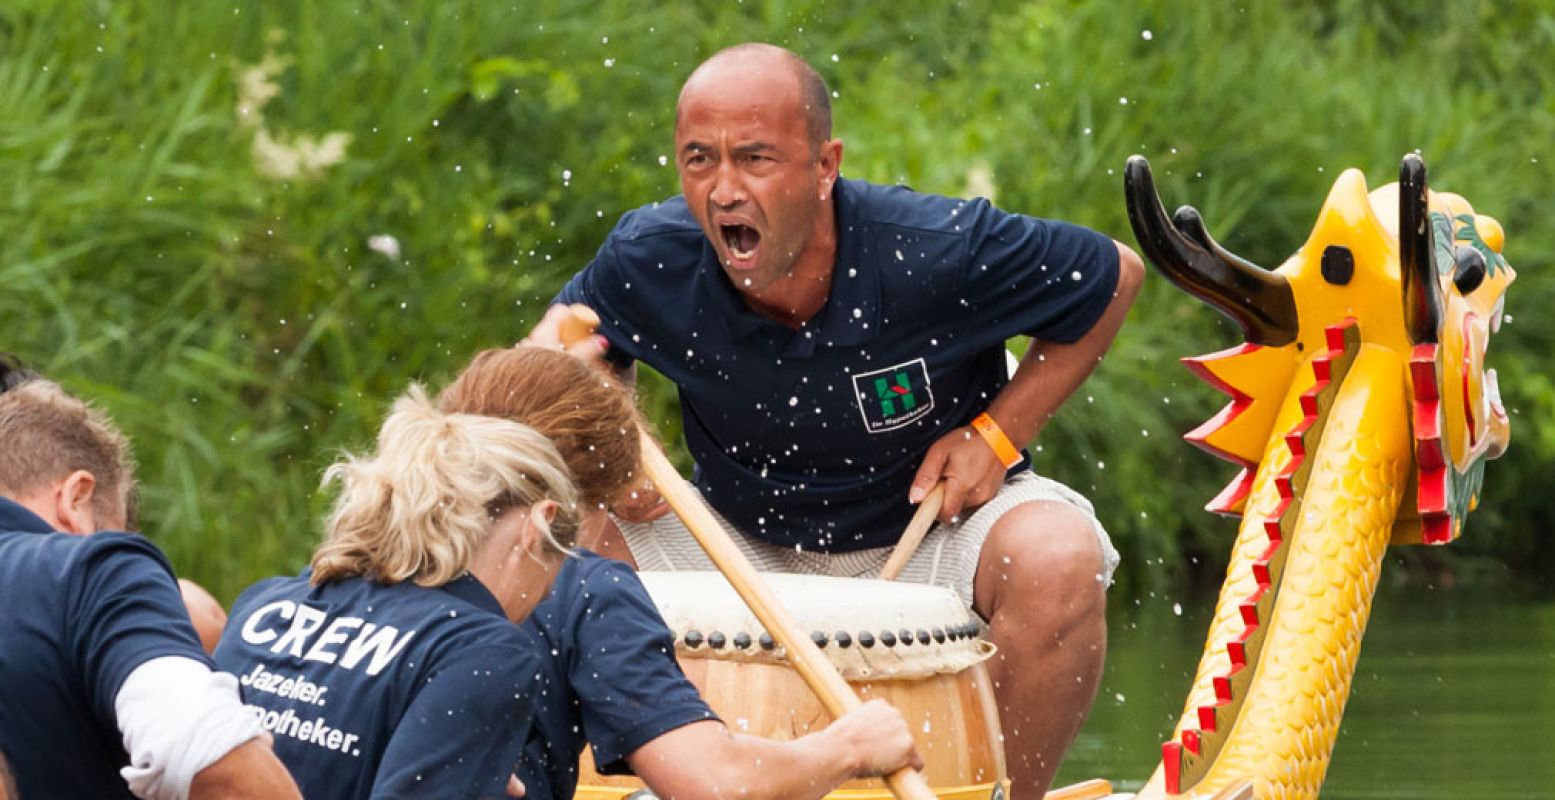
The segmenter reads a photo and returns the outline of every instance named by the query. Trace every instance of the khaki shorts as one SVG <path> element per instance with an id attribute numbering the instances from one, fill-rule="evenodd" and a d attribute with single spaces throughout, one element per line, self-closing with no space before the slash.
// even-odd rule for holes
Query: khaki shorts
<path id="1" fill-rule="evenodd" d="M 1120 558 L 1088 500 L 1061 483 L 1025 471 L 1008 479 L 995 497 L 958 524 L 935 523 L 901 573 L 898 580 L 952 588 L 970 607 L 981 549 L 996 521 L 1019 504 L 1035 501 L 1058 501 L 1070 504 L 1090 518 L 1103 554 L 1104 568 L 1097 580 L 1109 585 Z M 722 516 L 712 511 L 740 549 L 759 571 L 861 578 L 877 578 L 894 548 L 890 547 L 835 553 L 804 551 L 763 542 L 734 529 Z M 648 523 L 616 521 L 640 570 L 671 571 L 699 571 L 716 569 L 677 515 L 669 514 Z"/>

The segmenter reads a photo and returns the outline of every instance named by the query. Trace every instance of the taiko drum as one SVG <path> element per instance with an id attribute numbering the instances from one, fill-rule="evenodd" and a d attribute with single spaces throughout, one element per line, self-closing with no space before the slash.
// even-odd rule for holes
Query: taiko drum
<path id="1" fill-rule="evenodd" d="M 996 704 L 984 662 L 994 650 L 982 637 L 982 625 L 955 593 L 946 588 L 859 579 L 769 574 L 763 576 L 796 621 L 806 630 L 863 700 L 882 698 L 896 707 L 906 718 L 925 763 L 924 774 L 938 797 L 966 800 L 1007 797 L 1008 783 Z M 674 636 L 678 663 L 715 712 L 732 730 L 777 739 L 793 739 L 825 727 L 833 718 L 786 660 L 784 654 L 720 573 L 642 572 L 640 576 Z M 652 797 L 635 778 L 599 775 L 586 749 L 580 767 L 579 800 Z M 828 795 L 833 798 L 890 798 L 882 779 L 851 781 Z"/>

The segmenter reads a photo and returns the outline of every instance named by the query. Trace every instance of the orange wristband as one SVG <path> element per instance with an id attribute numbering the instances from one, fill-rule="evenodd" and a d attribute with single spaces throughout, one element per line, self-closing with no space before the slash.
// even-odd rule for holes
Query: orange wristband
<path id="1" fill-rule="evenodd" d="M 1021 461 L 1022 456 L 1019 450 L 1013 445 L 997 423 L 992 419 L 990 415 L 985 412 L 978 415 L 971 424 L 993 450 L 996 456 L 1007 469 L 1012 467 Z"/>

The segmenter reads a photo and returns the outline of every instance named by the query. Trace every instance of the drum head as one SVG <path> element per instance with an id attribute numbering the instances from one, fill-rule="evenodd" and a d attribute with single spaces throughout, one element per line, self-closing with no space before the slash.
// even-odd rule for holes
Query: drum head
<path id="1" fill-rule="evenodd" d="M 981 637 L 984 625 L 949 588 L 873 580 L 769 573 L 761 576 L 775 593 L 782 605 L 848 680 L 915 679 L 930 675 L 959 672 L 990 657 L 995 648 Z M 719 572 L 656 572 L 646 571 L 638 573 L 674 636 L 677 657 L 741 661 L 787 663 L 783 652 Z"/>

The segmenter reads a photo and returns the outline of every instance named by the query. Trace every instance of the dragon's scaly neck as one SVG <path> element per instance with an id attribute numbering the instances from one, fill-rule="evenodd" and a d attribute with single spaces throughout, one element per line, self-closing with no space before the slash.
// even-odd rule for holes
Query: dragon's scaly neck
<path id="1" fill-rule="evenodd" d="M 1457 195 L 1429 191 L 1422 159 L 1411 153 L 1401 160 L 1398 182 L 1369 191 L 1360 170 L 1345 170 L 1334 183 L 1305 244 L 1273 271 L 1240 259 L 1213 240 L 1197 210 L 1184 206 L 1168 218 L 1147 161 L 1136 155 L 1124 170 L 1130 220 L 1146 256 L 1174 283 L 1222 312 L 1243 330 L 1245 345 L 1187 361 L 1190 368 L 1231 397 L 1232 403 L 1185 438 L 1244 469 L 1208 508 L 1244 518 L 1183 720 L 1163 750 L 1163 763 L 1141 796 L 1186 795 L 1207 797 L 1251 783 L 1258 797 L 1315 797 L 1321 786 L 1348 694 L 1385 547 L 1390 544 L 1451 542 L 1478 501 L 1483 462 L 1504 452 L 1511 430 L 1484 352 L 1515 274 L 1501 254 L 1505 232 Z"/>
<path id="2" fill-rule="evenodd" d="M 1144 795 L 1171 792 L 1207 796 L 1239 780 L 1253 779 L 1259 797 L 1316 797 L 1329 761 L 1352 678 L 1380 566 L 1411 464 L 1403 360 L 1391 349 L 1361 345 L 1352 325 L 1330 331 L 1331 350 L 1303 362 L 1275 422 L 1275 431 L 1252 482 L 1238 538 L 1182 722 L 1166 748 L 1166 759 Z"/>

